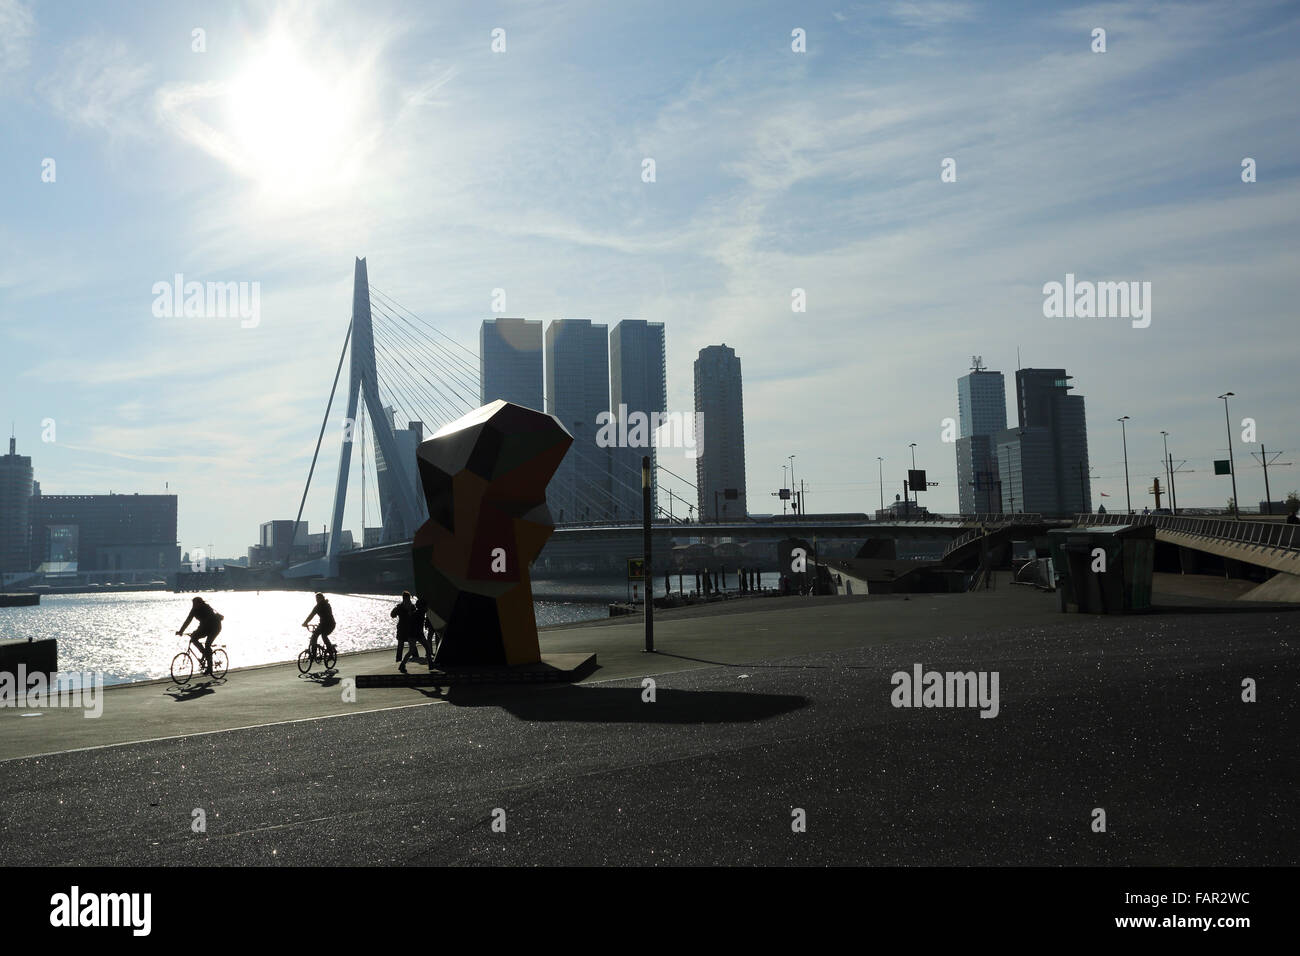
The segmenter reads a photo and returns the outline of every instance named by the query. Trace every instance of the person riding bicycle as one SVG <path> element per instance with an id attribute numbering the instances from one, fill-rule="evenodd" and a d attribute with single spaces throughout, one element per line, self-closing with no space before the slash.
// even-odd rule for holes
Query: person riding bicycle
<path id="1" fill-rule="evenodd" d="M 199 596 L 195 596 L 192 601 L 192 606 L 189 614 L 176 634 L 181 636 L 192 619 L 199 623 L 189 640 L 199 651 L 204 662 L 204 674 L 212 676 L 212 642 L 221 631 L 223 616 L 217 612 Z M 206 644 L 200 642 L 206 638 Z"/>
<path id="2" fill-rule="evenodd" d="M 318 624 L 311 632 L 310 652 L 312 660 L 316 659 L 318 638 L 323 639 L 330 655 L 336 657 L 337 653 L 335 646 L 330 641 L 328 635 L 335 630 L 336 624 L 330 604 L 322 593 L 316 593 L 316 603 L 312 611 L 303 622 L 302 626 L 307 627 L 310 623 L 313 617 L 318 617 Z"/>

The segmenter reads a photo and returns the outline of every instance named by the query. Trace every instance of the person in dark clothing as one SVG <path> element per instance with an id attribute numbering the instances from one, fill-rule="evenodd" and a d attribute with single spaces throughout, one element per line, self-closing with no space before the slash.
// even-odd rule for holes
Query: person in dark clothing
<path id="1" fill-rule="evenodd" d="M 327 636 L 335 630 L 336 625 L 331 606 L 322 593 L 316 593 L 316 603 L 312 611 L 304 621 L 302 626 L 307 627 L 314 616 L 318 618 L 317 626 L 312 630 L 310 648 L 311 656 L 315 660 L 318 638 L 323 639 L 326 647 L 331 655 L 336 656 L 337 652 L 335 647 Z"/>
<path id="2" fill-rule="evenodd" d="M 406 673 L 406 661 L 416 655 L 416 650 L 419 643 L 422 626 L 419 614 L 409 591 L 404 591 L 401 600 L 391 611 L 390 617 L 397 619 L 397 650 L 395 659 L 399 664 L 399 671 Z M 404 658 L 402 654 L 403 645 L 409 643 L 410 647 Z"/>
<path id="3" fill-rule="evenodd" d="M 204 663 L 204 674 L 212 676 L 212 655 L 211 651 L 213 640 L 221 631 L 223 616 L 218 613 L 199 596 L 194 596 L 191 610 L 176 635 L 182 635 L 192 619 L 199 623 L 189 640 L 201 653 Z"/>
<path id="4" fill-rule="evenodd" d="M 433 642 L 435 631 L 433 623 L 428 619 L 427 606 L 421 597 L 415 600 L 415 606 L 419 622 L 419 639 L 425 651 L 429 669 L 433 670 Z"/>

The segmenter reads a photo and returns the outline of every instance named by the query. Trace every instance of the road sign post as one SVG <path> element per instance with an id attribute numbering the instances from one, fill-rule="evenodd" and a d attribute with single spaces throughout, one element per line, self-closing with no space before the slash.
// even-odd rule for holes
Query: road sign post
<path id="1" fill-rule="evenodd" d="M 649 456 L 642 456 L 643 545 L 644 563 L 642 570 L 643 576 L 653 574 L 651 520 L 651 469 Z M 648 577 L 646 577 L 647 586 L 645 604 L 645 652 L 654 653 L 653 618 L 654 598 Z"/>

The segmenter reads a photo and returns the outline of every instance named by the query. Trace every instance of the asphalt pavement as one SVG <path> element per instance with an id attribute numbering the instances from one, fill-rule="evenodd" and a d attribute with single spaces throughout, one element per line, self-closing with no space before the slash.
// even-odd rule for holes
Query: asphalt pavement
<path id="1" fill-rule="evenodd" d="M 298 680 L 281 667 L 238 672 L 200 697 L 177 700 L 163 683 L 109 692 L 103 717 L 1 715 L 0 816 L 0 865 L 591 864 L 1014 864 L 1295 865 L 1300 859 L 1296 814 L 1300 608 L 1191 606 L 1124 618 L 1060 616 L 1050 595 L 1004 587 L 994 594 L 842 599 L 769 599 L 656 620 L 659 654 L 639 652 L 639 620 L 543 632 L 544 650 L 596 649 L 603 667 L 580 685 L 509 688 L 384 689 L 344 704 L 337 685 Z M 977 707 L 896 707 L 896 675 L 919 664 L 926 670 L 998 674 L 998 715 L 984 718 Z M 343 674 L 393 660 L 358 656 L 339 663 Z M 1256 702 L 1242 701 L 1245 679 L 1255 681 Z"/>

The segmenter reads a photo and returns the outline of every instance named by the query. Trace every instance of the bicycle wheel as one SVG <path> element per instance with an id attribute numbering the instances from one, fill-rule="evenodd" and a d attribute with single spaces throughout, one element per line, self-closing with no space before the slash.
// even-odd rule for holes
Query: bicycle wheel
<path id="1" fill-rule="evenodd" d="M 188 652 L 181 652 L 174 656 L 171 666 L 171 674 L 173 681 L 180 685 L 188 682 L 193 674 L 194 663 L 192 658 Z"/>
<path id="2" fill-rule="evenodd" d="M 337 653 L 336 648 L 331 647 L 322 651 L 322 660 L 325 665 L 326 669 L 333 669 L 337 661 Z"/>
<path id="3" fill-rule="evenodd" d="M 301 674 L 307 674 L 310 670 L 312 663 L 310 649 L 305 649 L 298 654 L 297 663 L 298 668 Z"/>
<path id="4" fill-rule="evenodd" d="M 212 652 L 212 666 L 214 679 L 223 679 L 228 669 L 228 657 L 224 648 L 214 648 Z"/>

